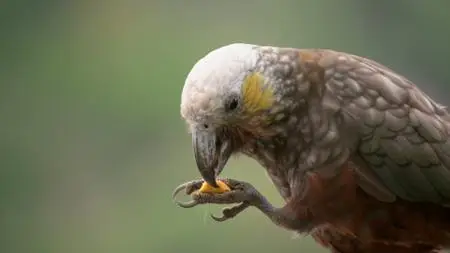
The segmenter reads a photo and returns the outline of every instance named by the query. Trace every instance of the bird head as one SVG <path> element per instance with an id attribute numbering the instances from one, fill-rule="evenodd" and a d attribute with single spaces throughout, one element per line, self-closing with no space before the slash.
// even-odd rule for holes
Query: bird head
<path id="1" fill-rule="evenodd" d="M 228 45 L 214 50 L 210 52 L 196 63 L 186 78 L 181 97 L 181 115 L 187 123 L 192 136 L 192 141 L 195 158 L 199 171 L 205 181 L 216 187 L 215 177 L 221 172 L 231 155 L 240 148 L 248 138 L 265 138 L 275 134 L 275 129 L 271 126 L 282 106 L 280 102 L 282 97 L 277 85 L 278 79 L 273 75 L 274 69 L 270 71 L 267 62 L 262 60 L 263 54 L 259 46 L 255 45 L 237 43 Z M 290 69 L 284 68 L 287 72 Z"/>

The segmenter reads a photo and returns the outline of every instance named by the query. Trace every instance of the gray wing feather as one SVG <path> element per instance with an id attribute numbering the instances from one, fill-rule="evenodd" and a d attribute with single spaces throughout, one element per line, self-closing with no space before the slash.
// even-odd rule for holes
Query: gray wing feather
<path id="1" fill-rule="evenodd" d="M 377 176 L 372 178 L 372 184 L 381 184 L 398 197 L 411 201 L 424 201 L 445 204 L 450 204 L 450 118 L 444 107 L 438 104 L 408 80 L 376 62 L 356 56 L 341 54 L 337 61 L 336 66 L 343 64 L 351 65 L 347 68 L 335 68 L 340 78 L 336 79 L 330 78 L 327 84 L 327 89 L 334 93 L 341 103 L 342 113 L 352 115 L 344 118 L 352 120 L 343 124 L 350 124 L 358 129 L 360 137 L 357 149 L 358 156 L 364 163 L 365 167 Z M 364 175 L 368 172 L 359 172 Z"/>

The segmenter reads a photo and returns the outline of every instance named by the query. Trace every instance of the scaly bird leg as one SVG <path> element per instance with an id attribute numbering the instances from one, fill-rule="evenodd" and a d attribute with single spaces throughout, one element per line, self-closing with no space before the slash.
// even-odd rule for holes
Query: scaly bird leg
<path id="1" fill-rule="evenodd" d="M 203 180 L 194 180 L 180 185 L 174 190 L 173 195 L 174 200 L 178 193 L 184 190 L 187 195 L 192 195 L 193 200 L 186 202 L 180 202 L 175 199 L 175 203 L 179 206 L 185 208 L 191 208 L 196 206 L 200 204 L 231 204 L 240 203 L 239 205 L 232 207 L 227 207 L 222 210 L 222 216 L 218 217 L 211 215 L 212 218 L 217 221 L 220 222 L 233 218 L 240 213 L 250 206 L 252 206 L 248 202 L 243 200 L 244 198 L 243 193 L 240 192 L 239 196 L 237 196 L 236 192 L 232 186 L 233 191 L 224 193 L 203 193 L 198 191 L 201 187 L 204 182 Z M 228 186 L 230 186 L 232 180 L 222 179 Z"/>
<path id="2" fill-rule="evenodd" d="M 309 224 L 302 219 L 299 219 L 295 213 L 290 210 L 289 205 L 279 208 L 274 207 L 266 198 L 249 183 L 232 179 L 220 179 L 230 187 L 231 191 L 220 193 L 203 193 L 198 191 L 204 181 L 202 180 L 196 180 L 185 183 L 179 186 L 174 190 L 173 197 L 174 199 L 180 191 L 185 190 L 186 194 L 191 195 L 193 199 L 191 201 L 184 203 L 175 201 L 180 207 L 187 208 L 191 208 L 200 204 L 240 204 L 230 208 L 226 208 L 222 210 L 222 217 L 211 216 L 215 221 L 224 221 L 233 218 L 247 208 L 253 206 L 257 208 L 262 212 L 276 224 L 285 228 L 299 231 L 303 231 L 307 229 Z"/>

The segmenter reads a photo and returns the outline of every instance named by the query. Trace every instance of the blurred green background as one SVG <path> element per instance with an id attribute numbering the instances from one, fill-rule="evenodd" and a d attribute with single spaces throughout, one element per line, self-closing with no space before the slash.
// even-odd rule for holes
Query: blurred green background
<path id="1" fill-rule="evenodd" d="M 377 60 L 407 76 L 440 102 L 448 104 L 450 44 L 450 1 L 440 0 L 365 0 L 316 1 L 284 0 L 213 1 L 207 0 L 99 1 L 16 0 L 0 2 L 0 26 L 2 37 L 0 41 L 0 172 L 0 252 L 23 253 L 81 253 L 106 252 L 110 253 L 211 252 L 219 253 L 252 251 L 261 252 L 324 252 L 308 237 L 298 237 L 274 225 L 255 209 L 250 209 L 230 222 L 217 224 L 208 217 L 209 212 L 219 213 L 221 207 L 205 206 L 187 210 L 176 207 L 171 201 L 171 191 L 179 183 L 198 177 L 186 128 L 179 115 L 180 96 L 185 77 L 195 62 L 212 49 L 234 42 L 242 42 L 293 47 L 325 47 L 361 55 Z M 254 161 L 243 157 L 228 164 L 224 175 L 253 182 L 272 202 L 281 205 L 281 199 L 261 168 Z"/>

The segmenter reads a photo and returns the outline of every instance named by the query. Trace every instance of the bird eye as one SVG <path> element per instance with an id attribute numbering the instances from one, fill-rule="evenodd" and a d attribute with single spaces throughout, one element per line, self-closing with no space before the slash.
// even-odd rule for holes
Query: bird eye
<path id="1" fill-rule="evenodd" d="M 238 106 L 239 103 L 237 98 L 233 98 L 228 102 L 227 109 L 229 111 L 235 110 Z"/>

